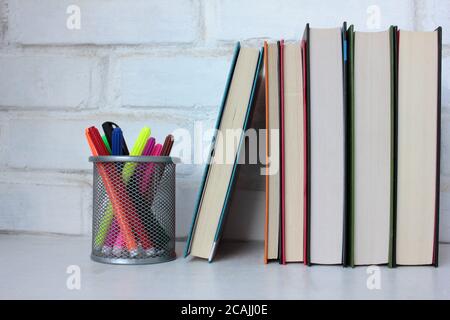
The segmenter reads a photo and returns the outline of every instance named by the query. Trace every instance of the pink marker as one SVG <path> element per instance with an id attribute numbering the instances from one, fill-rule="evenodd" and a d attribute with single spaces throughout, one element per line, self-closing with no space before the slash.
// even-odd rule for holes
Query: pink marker
<path id="1" fill-rule="evenodd" d="M 140 189 L 141 193 L 145 194 L 147 191 L 150 185 L 152 175 L 154 167 L 154 163 L 148 163 L 147 166 L 141 179 Z M 153 149 L 151 155 L 152 156 L 159 156 L 161 153 L 162 149 L 162 145 L 160 144 L 156 144 Z"/>
<path id="2" fill-rule="evenodd" d="M 126 245 L 124 239 L 123 234 L 120 232 L 117 237 L 112 250 L 113 255 L 118 256 L 119 256 L 122 254 L 122 250 L 124 249 Z"/>
<path id="3" fill-rule="evenodd" d="M 102 252 L 107 255 L 109 255 L 113 249 L 114 244 L 120 230 L 118 223 L 116 218 L 114 217 L 111 225 L 108 231 L 107 237 L 104 245 L 102 249 Z"/>
<path id="4" fill-rule="evenodd" d="M 149 138 L 146 144 L 142 153 L 142 156 L 150 156 L 152 155 L 152 151 L 154 148 L 156 142 L 155 138 L 151 137 L 152 138 Z M 137 170 L 135 170 L 135 172 L 138 176 L 137 177 L 137 181 L 140 181 L 144 170 L 146 165 L 146 163 L 140 163 L 138 166 Z"/>
<path id="5" fill-rule="evenodd" d="M 152 151 L 154 147 L 156 142 L 155 138 L 151 137 L 152 138 L 149 138 L 146 144 L 142 153 L 142 156 L 150 156 Z"/>

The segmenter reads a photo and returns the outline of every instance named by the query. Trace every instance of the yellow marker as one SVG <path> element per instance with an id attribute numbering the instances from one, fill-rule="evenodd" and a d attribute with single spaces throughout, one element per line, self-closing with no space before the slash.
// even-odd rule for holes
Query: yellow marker
<path id="1" fill-rule="evenodd" d="M 150 128 L 148 127 L 144 127 L 140 132 L 138 137 L 130 153 L 130 156 L 141 156 L 146 144 L 148 139 L 149 139 L 151 132 Z M 128 183 L 132 176 L 137 165 L 137 163 L 135 162 L 126 162 L 122 171 L 122 178 L 125 183 Z"/>

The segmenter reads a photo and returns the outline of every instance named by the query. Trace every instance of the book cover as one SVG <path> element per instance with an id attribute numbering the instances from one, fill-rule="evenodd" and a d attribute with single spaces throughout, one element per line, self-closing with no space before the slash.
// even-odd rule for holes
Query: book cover
<path id="1" fill-rule="evenodd" d="M 224 108 L 226 103 L 230 86 L 240 49 L 240 42 L 237 42 L 234 51 L 226 83 L 225 88 L 220 106 L 219 111 L 215 125 L 215 134 L 212 139 L 208 159 L 204 171 L 197 198 L 190 229 L 185 249 L 184 257 L 189 256 L 193 233 L 194 232 L 198 213 L 200 206 L 203 194 L 204 188 L 206 184 L 207 176 L 209 171 L 212 152 L 214 148 L 216 141 L 216 135 L 219 128 L 223 113 Z"/>
<path id="2" fill-rule="evenodd" d="M 281 219 L 280 215 L 281 211 L 281 194 L 280 173 L 281 167 L 277 173 L 270 174 L 270 169 L 269 160 L 273 160 L 274 150 L 278 150 L 278 163 L 280 163 L 281 152 L 279 147 L 281 142 L 281 135 L 278 135 L 278 141 L 274 142 L 271 140 L 273 130 L 279 130 L 280 126 L 280 104 L 281 100 L 280 93 L 280 65 L 279 60 L 280 42 L 270 44 L 265 42 L 264 47 L 265 103 L 266 152 L 266 173 L 265 180 L 266 184 L 265 191 L 266 191 L 265 198 L 265 252 L 264 261 L 266 264 L 270 260 L 280 260 L 281 252 L 280 247 L 281 236 L 280 223 Z M 274 233 L 271 227 L 278 230 L 276 231 L 277 239 L 277 254 L 275 259 L 274 257 L 272 244 Z"/>
<path id="3" fill-rule="evenodd" d="M 343 264 L 343 259 L 345 242 L 344 233 L 344 220 L 346 205 L 346 191 L 345 138 L 347 122 L 345 118 L 344 93 L 344 60 L 342 28 L 310 29 L 307 24 L 306 35 L 307 59 L 307 104 L 309 113 L 307 117 L 308 123 L 308 186 L 308 219 L 307 224 L 308 244 L 307 264 Z"/>
<path id="4" fill-rule="evenodd" d="M 433 258 L 434 266 L 438 268 L 439 262 L 438 256 L 439 254 L 439 232 L 440 192 L 440 169 L 441 147 L 441 97 L 442 75 L 442 27 L 439 27 L 435 30 L 438 34 L 438 77 L 437 110 L 437 141 L 436 174 L 436 184 L 435 207 L 435 230 L 434 245 Z"/>
<path id="5" fill-rule="evenodd" d="M 355 233 L 356 205 L 356 152 L 356 142 L 357 136 L 356 136 L 355 93 L 355 34 L 354 27 L 350 26 L 347 33 L 348 45 L 348 98 L 347 103 L 349 111 L 348 121 L 349 135 L 348 134 L 349 148 L 349 157 L 348 161 L 349 165 L 349 207 L 347 227 L 347 236 L 348 240 L 347 245 L 347 264 L 352 267 L 356 266 L 355 257 L 355 245 L 356 237 Z M 396 27 L 393 26 L 388 29 L 389 43 L 389 75 L 390 81 L 389 86 L 390 90 L 389 105 L 389 154 L 389 178 L 388 180 L 390 188 L 389 195 L 388 211 L 386 211 L 389 217 L 389 234 L 387 238 L 388 244 L 388 265 L 393 267 L 393 253 L 395 249 L 395 170 L 396 163 L 395 158 L 395 135 L 396 103 L 395 85 L 396 69 L 396 51 L 395 49 Z"/>
<path id="6" fill-rule="evenodd" d="M 344 207 L 343 209 L 344 213 L 343 226 L 343 240 L 342 263 L 344 267 L 348 265 L 348 241 L 349 243 L 347 228 L 348 230 L 348 225 L 350 201 L 350 135 L 349 120 L 348 87 L 348 54 L 347 23 L 344 22 L 341 30 L 342 44 L 343 70 L 343 90 L 344 134 L 344 140 L 345 138 L 344 147 Z"/>
<path id="7" fill-rule="evenodd" d="M 398 63 L 396 84 L 397 88 L 397 120 L 396 124 L 397 154 L 397 176 L 395 248 L 395 265 L 431 265 L 438 266 L 439 209 L 440 175 L 440 141 L 441 129 L 440 125 L 441 109 L 441 49 L 441 27 L 432 32 L 399 31 L 397 38 Z"/>
<path id="8" fill-rule="evenodd" d="M 234 162 L 232 174 L 228 187 L 225 199 L 216 233 L 212 251 L 210 257 L 207 261 L 212 262 L 215 256 L 217 249 L 218 244 L 222 236 L 223 232 L 224 223 L 226 216 L 228 212 L 231 195 L 236 182 L 237 171 L 238 165 L 237 160 L 239 159 L 241 150 L 242 150 L 245 135 L 243 134 L 239 142 L 238 151 Z M 262 65 L 264 51 L 264 47 L 260 51 L 256 68 L 250 97 L 245 118 L 243 128 L 244 131 L 248 129 L 249 123 L 249 119 L 253 109 L 256 92 L 258 85 L 258 81 L 261 81 L 260 76 Z"/>
<path id="9" fill-rule="evenodd" d="M 284 110 L 284 40 L 280 41 L 279 59 L 280 67 L 279 66 L 280 74 L 280 82 L 279 80 L 280 88 L 280 121 L 281 141 L 280 145 L 281 159 L 280 165 L 281 173 L 281 218 L 280 223 L 281 231 L 280 236 L 281 234 L 281 252 L 280 263 L 286 264 L 285 249 L 285 174 L 284 165 L 285 159 L 284 138 L 284 119 L 285 115 Z"/>
<path id="10" fill-rule="evenodd" d="M 396 267 L 396 245 L 395 247 L 396 239 L 396 207 L 397 185 L 397 115 L 398 117 L 397 108 L 398 99 L 397 92 L 398 68 L 398 28 L 395 26 L 391 26 L 390 31 L 391 57 L 391 103 L 392 107 L 391 118 L 392 116 L 391 128 L 392 136 L 391 141 L 392 145 L 391 154 L 391 191 L 392 189 L 391 200 L 390 225 L 389 261 L 387 265 L 391 268 Z"/>
<path id="11" fill-rule="evenodd" d="M 265 87 L 265 104 L 266 108 L 265 110 L 266 132 L 266 143 L 265 141 L 266 149 L 266 166 L 265 189 L 265 219 L 264 242 L 264 263 L 267 264 L 268 262 L 268 236 L 269 214 L 269 169 L 268 165 L 269 157 L 269 141 L 270 137 L 269 124 L 269 83 L 268 50 L 268 44 L 266 40 L 264 43 L 264 55 L 263 53 L 264 61 Z"/>

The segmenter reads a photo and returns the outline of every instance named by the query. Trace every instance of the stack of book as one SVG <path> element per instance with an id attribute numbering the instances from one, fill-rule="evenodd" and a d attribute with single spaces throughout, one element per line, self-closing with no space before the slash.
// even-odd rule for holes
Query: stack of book
<path id="1" fill-rule="evenodd" d="M 439 182 L 440 164 L 441 28 L 433 32 L 414 32 L 399 30 L 394 26 L 383 32 L 358 32 L 344 23 L 342 28 L 321 29 L 306 27 L 302 41 L 265 42 L 263 48 L 242 47 L 237 43 L 216 127 L 221 134 L 230 128 L 243 130 L 238 143 L 229 145 L 225 139 L 216 135 L 212 142 L 211 155 L 204 173 L 185 254 L 213 260 L 222 231 L 230 197 L 236 178 L 236 169 L 258 81 L 265 81 L 266 115 L 266 216 L 264 262 L 276 260 L 283 264 L 293 262 L 306 264 L 345 265 L 351 266 L 380 264 L 397 265 L 438 265 Z M 216 161 L 225 154 L 231 163 Z M 277 163 L 280 170 L 270 170 Z"/>

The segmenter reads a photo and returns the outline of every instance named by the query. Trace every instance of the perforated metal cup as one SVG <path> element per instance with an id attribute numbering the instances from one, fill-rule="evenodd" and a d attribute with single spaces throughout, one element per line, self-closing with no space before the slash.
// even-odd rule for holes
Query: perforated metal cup
<path id="1" fill-rule="evenodd" d="M 88 161 L 93 162 L 93 213 L 92 246 L 91 258 L 98 262 L 116 264 L 147 264 L 165 262 L 175 259 L 175 176 L 177 159 L 170 157 L 99 156 L 101 157 L 90 157 Z"/>

